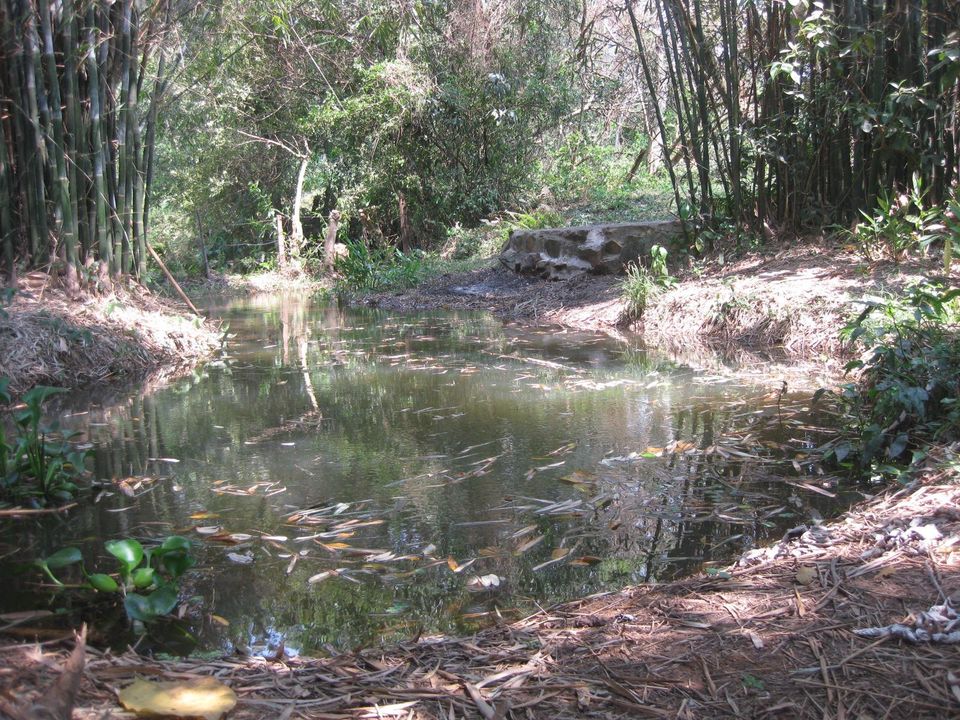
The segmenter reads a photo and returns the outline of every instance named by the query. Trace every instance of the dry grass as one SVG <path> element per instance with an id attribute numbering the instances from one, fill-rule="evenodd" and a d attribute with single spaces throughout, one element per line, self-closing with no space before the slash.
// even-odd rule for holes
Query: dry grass
<path id="1" fill-rule="evenodd" d="M 118 287 L 109 296 L 83 295 L 72 301 L 62 289 L 52 287 L 46 274 L 32 273 L 21 280 L 18 295 L 0 318 L 0 374 L 11 378 L 11 389 L 18 395 L 38 383 L 73 388 L 83 384 L 118 378 L 143 378 L 151 374 L 169 376 L 188 369 L 220 348 L 220 331 L 210 323 L 196 318 L 171 301 L 156 297 L 142 286 Z"/>
<path id="2" fill-rule="evenodd" d="M 618 335 L 629 329 L 639 332 L 649 346 L 682 353 L 739 355 L 775 353 L 791 361 L 808 360 L 831 365 L 833 376 L 839 373 L 845 351 L 838 336 L 845 323 L 862 309 L 857 301 L 868 296 L 902 292 L 909 284 L 934 277 L 939 269 L 930 260 L 919 263 L 867 263 L 850 249 L 830 245 L 820 237 L 749 255 L 735 262 L 719 263 L 717 256 L 705 263 L 702 273 L 683 272 L 679 283 L 652 299 L 641 321 L 628 329 L 617 277 L 585 276 L 566 282 L 554 282 L 513 275 L 498 266 L 477 271 L 441 276 L 405 294 L 385 293 L 366 298 L 366 302 L 397 311 L 439 308 L 487 310 L 506 320 L 560 325 Z"/>
<path id="3" fill-rule="evenodd" d="M 957 645 L 864 639 L 852 631 L 904 621 L 948 598 L 960 599 L 960 488 L 956 447 L 940 454 L 941 467 L 913 485 L 869 499 L 832 524 L 791 533 L 777 545 L 750 554 L 725 573 L 658 585 L 636 587 L 550 608 L 518 622 L 496 626 L 471 637 L 423 637 L 407 643 L 316 659 L 273 660 L 233 657 L 215 661 L 160 662 L 131 653 L 119 656 L 89 650 L 75 718 L 128 717 L 115 704 L 115 692 L 136 676 L 171 679 L 211 675 L 233 686 L 241 701 L 231 717 L 239 719 L 396 717 L 415 718 L 666 718 L 946 718 L 960 714 L 960 686 Z M 28 706 L 53 683 L 70 650 L 59 644 L 0 646 L 0 698 Z M 928 526 L 927 539 L 909 530 L 911 526 Z"/>

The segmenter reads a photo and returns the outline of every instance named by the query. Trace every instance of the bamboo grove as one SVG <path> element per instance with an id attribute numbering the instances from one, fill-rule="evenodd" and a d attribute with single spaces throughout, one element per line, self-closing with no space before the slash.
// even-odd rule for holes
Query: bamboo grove
<path id="1" fill-rule="evenodd" d="M 158 104 L 166 83 L 163 56 L 155 63 L 150 61 L 171 7 L 125 0 L 1 0 L 0 7 L 0 227 L 3 267 L 10 278 L 18 267 L 50 267 L 65 274 L 69 288 L 97 276 L 101 280 L 127 274 L 138 276 L 144 271 L 147 248 L 146 233 Z"/>
<path id="2" fill-rule="evenodd" d="M 931 203 L 943 203 L 960 173 L 960 85 L 960 4 L 954 0 L 788 0 L 652 0 L 648 3 L 628 2 L 627 8 L 649 93 L 658 99 L 657 121 L 664 132 L 679 136 L 672 166 L 679 203 L 692 215 L 729 217 L 752 226 L 799 227 L 851 222 L 863 210 L 872 209 L 880 195 L 906 190 L 920 182 Z"/>

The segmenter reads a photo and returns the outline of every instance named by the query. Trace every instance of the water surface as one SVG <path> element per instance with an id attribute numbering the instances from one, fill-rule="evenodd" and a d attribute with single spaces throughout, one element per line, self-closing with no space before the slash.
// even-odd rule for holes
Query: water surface
<path id="1" fill-rule="evenodd" d="M 434 632 L 466 631 L 555 601 L 631 584 L 677 577 L 781 535 L 786 528 L 835 512 L 844 500 L 804 457 L 829 435 L 829 420 L 809 412 L 809 396 L 778 393 L 776 379 L 761 385 L 697 371 L 626 343 L 591 334 L 508 326 L 480 314 L 391 315 L 371 310 L 345 310 L 290 297 L 227 302 L 209 309 L 229 323 L 228 356 L 166 389 L 111 398 L 96 394 L 69 398 L 62 424 L 81 431 L 93 448 L 92 470 L 108 487 L 61 521 L 52 518 L 0 528 L 3 561 L 41 555 L 69 544 L 82 545 L 90 564 L 110 570 L 101 541 L 116 537 L 159 538 L 175 532 L 196 540 L 199 564 L 185 582 L 184 624 L 200 648 L 250 648 L 254 653 L 284 642 L 287 650 L 312 652 Z M 0 591 L 0 611 L 62 605 L 65 597 L 37 594 L 35 574 L 25 574 Z M 102 632 L 119 644 L 131 638 L 117 627 Z"/>

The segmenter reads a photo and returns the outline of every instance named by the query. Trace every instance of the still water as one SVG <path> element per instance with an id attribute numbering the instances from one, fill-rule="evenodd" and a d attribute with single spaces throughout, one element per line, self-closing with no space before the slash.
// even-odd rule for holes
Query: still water
<path id="1" fill-rule="evenodd" d="M 439 632 L 468 631 L 561 600 L 641 582 L 664 580 L 702 569 L 782 534 L 784 529 L 837 512 L 845 498 L 829 477 L 804 460 L 806 452 L 829 437 L 832 419 L 811 412 L 809 395 L 780 394 L 776 377 L 764 385 L 698 371 L 626 343 L 591 334 L 507 326 L 481 314 L 392 315 L 372 310 L 346 310 L 291 297 L 214 303 L 207 310 L 230 325 L 226 357 L 168 387 L 111 398 L 96 394 L 69 398 L 60 421 L 92 446 L 92 470 L 105 489 L 66 516 L 0 526 L 0 572 L 15 579 L 0 589 L 0 611 L 69 606 L 93 617 L 88 595 L 38 593 L 38 572 L 15 573 L 14 562 L 71 545 L 83 547 L 88 566 L 110 571 L 102 540 L 126 536 L 148 541 L 176 533 L 193 539 L 198 563 L 182 587 L 184 616 L 176 628 L 160 631 L 151 643 L 193 637 L 185 649 L 248 649 L 253 652 L 311 652 Z M 101 630 L 105 640 L 121 645 L 131 639 L 120 622 Z"/>

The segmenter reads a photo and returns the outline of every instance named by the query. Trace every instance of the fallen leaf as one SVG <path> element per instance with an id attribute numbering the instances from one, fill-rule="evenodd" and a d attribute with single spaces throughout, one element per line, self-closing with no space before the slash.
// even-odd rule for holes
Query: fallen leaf
<path id="1" fill-rule="evenodd" d="M 816 568 L 809 566 L 801 566 L 796 573 L 796 582 L 802 585 L 810 585 L 817 577 L 817 573 Z"/>
<path id="2" fill-rule="evenodd" d="M 212 678 L 201 678 L 183 681 L 155 682 L 139 679 L 119 692 L 119 700 L 124 707 L 142 716 L 202 717 L 206 720 L 218 720 L 226 713 L 233 709 L 237 702 L 236 694 L 229 687 Z"/>
<path id="3" fill-rule="evenodd" d="M 469 579 L 467 583 L 467 589 L 473 591 L 480 591 L 498 588 L 503 580 L 499 575 L 492 574 L 480 576 L 474 576 Z"/>

